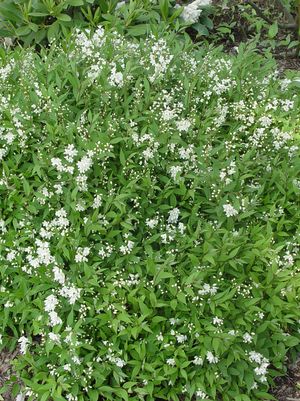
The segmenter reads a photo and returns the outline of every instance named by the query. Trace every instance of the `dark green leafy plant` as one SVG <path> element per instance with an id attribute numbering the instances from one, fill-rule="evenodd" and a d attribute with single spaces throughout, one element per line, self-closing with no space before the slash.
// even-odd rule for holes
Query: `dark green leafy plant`
<path id="1" fill-rule="evenodd" d="M 26 45 L 33 43 L 41 43 L 54 40 L 63 34 L 68 34 L 72 28 L 77 27 L 96 26 L 100 23 L 133 36 L 142 36 L 150 33 L 152 23 L 174 28 L 178 31 L 182 31 L 192 24 L 182 22 L 179 17 L 184 7 L 175 7 L 175 1 L 169 0 L 133 0 L 121 2 L 114 0 L 19 0 L 5 0 L 0 3 L 0 35 L 17 39 Z M 212 22 L 208 17 L 207 11 L 203 12 L 199 21 L 192 26 L 200 33 L 206 35 L 212 26 Z"/>

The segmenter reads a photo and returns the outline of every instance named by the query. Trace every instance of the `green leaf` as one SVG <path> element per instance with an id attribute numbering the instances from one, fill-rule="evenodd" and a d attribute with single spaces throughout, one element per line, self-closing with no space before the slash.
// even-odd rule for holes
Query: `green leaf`
<path id="1" fill-rule="evenodd" d="M 148 24 L 140 24 L 135 26 L 129 27 L 128 26 L 127 31 L 128 35 L 135 36 L 142 36 L 146 34 L 150 31 L 150 25 Z"/>
<path id="2" fill-rule="evenodd" d="M 72 6 L 82 6 L 84 5 L 84 1 L 82 0 L 68 0 L 68 4 Z"/>
<path id="3" fill-rule="evenodd" d="M 57 19 L 60 21 L 68 22 L 72 21 L 72 19 L 69 15 L 61 13 L 62 14 L 57 15 Z"/>
<path id="4" fill-rule="evenodd" d="M 23 186 L 26 197 L 27 195 L 28 197 L 31 191 L 30 185 L 28 181 L 24 178 L 23 179 Z"/>
<path id="5" fill-rule="evenodd" d="M 268 31 L 268 35 L 270 39 L 274 38 L 277 35 L 278 31 L 278 25 L 276 21 L 275 23 L 273 23 L 270 27 Z"/>
<path id="6" fill-rule="evenodd" d="M 170 0 L 160 0 L 159 3 L 161 14 L 165 22 L 166 20 L 167 22 L 169 11 L 169 6 L 170 8 L 169 1 Z"/>
<path id="7" fill-rule="evenodd" d="M 56 20 L 52 25 L 49 26 L 47 34 L 47 37 L 49 41 L 50 42 L 56 39 L 56 38 L 58 34 L 60 29 L 59 24 Z"/>
<path id="8" fill-rule="evenodd" d="M 16 31 L 15 31 L 17 36 L 23 36 L 28 35 L 31 31 L 30 27 L 28 26 L 30 25 L 25 25 L 27 26 L 23 26 L 16 29 Z"/>
<path id="9" fill-rule="evenodd" d="M 114 389 L 114 393 L 118 396 L 120 397 L 126 401 L 128 401 L 129 397 L 128 399 L 128 393 L 126 392 L 127 391 L 121 388 L 117 389 Z"/>
<path id="10" fill-rule="evenodd" d="M 126 165 L 126 160 L 125 155 L 122 149 L 120 149 L 120 156 L 119 154 L 121 165 L 124 166 Z"/>
<path id="11" fill-rule="evenodd" d="M 90 400 L 93 401 L 98 401 L 99 399 L 99 392 L 96 390 L 92 390 L 92 389 L 88 391 L 88 395 Z"/>
<path id="12" fill-rule="evenodd" d="M 209 31 L 208 31 L 207 27 L 200 23 L 195 23 L 197 24 L 193 24 L 192 27 L 193 28 L 197 31 L 199 35 L 201 35 L 205 36 L 209 35 Z"/>

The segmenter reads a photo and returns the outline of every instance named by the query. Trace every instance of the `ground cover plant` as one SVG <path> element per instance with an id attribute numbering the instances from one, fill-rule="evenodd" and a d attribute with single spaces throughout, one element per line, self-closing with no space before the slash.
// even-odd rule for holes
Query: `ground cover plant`
<path id="1" fill-rule="evenodd" d="M 20 348 L 20 355 L 15 364 L 14 393 L 19 401 L 26 397 L 30 400 L 191 400 L 255 401 L 272 398 L 267 392 L 275 377 L 283 373 L 287 352 L 297 352 L 300 338 L 299 281 L 299 102 L 298 80 L 278 77 L 272 60 L 265 60 L 252 49 L 241 48 L 235 57 L 223 55 L 220 50 L 194 48 L 188 38 L 177 42 L 172 34 L 163 38 L 151 36 L 144 42 L 135 42 L 100 27 L 94 32 L 76 32 L 68 39 L 38 54 L 33 50 L 15 49 L 12 53 L 1 51 L 0 99 L 1 139 L 1 237 L 0 299 L 1 347 Z"/>

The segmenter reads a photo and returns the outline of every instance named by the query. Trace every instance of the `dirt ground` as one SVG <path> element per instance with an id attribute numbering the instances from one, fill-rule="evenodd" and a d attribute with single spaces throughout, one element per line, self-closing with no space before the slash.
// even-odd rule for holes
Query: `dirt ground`
<path id="1" fill-rule="evenodd" d="M 0 389 L 2 388 L 5 383 L 9 378 L 12 372 L 11 367 L 11 362 L 17 355 L 18 354 L 18 350 L 17 350 L 13 352 L 8 352 L 4 349 L 0 354 Z M 14 399 L 11 393 L 7 392 L 8 393 L 2 394 L 2 396 L 4 399 L 4 401 L 13 401 Z M 1 394 L 0 396 L 0 400 L 1 400 Z"/>

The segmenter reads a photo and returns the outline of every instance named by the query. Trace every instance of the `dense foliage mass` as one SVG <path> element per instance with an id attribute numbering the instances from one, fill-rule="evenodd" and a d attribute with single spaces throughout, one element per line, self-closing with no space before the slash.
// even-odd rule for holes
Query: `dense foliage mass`
<path id="1" fill-rule="evenodd" d="M 34 0 L 1 0 L 0 5 L 0 36 L 11 37 L 20 41 L 26 45 L 33 43 L 44 43 L 56 39 L 63 34 L 67 35 L 74 27 L 96 26 L 101 23 L 112 28 L 120 30 L 131 36 L 142 36 L 150 32 L 153 25 L 183 29 L 191 25 L 201 35 L 208 35 L 208 28 L 212 28 L 212 22 L 208 17 L 211 0 L 195 0 L 189 4 L 172 0 L 128 0 L 124 1 L 112 0 Z"/>
<path id="2" fill-rule="evenodd" d="M 17 50 L 9 55 L 1 51 L 0 98 L 1 179 L 0 183 L 1 223 L 0 315 L 2 348 L 19 346 L 21 354 L 15 367 L 23 383 L 18 399 L 55 400 L 147 400 L 164 399 L 250 401 L 268 399 L 268 385 L 282 370 L 288 349 L 299 345 L 299 272 L 298 268 L 300 168 L 297 140 L 299 136 L 299 89 L 292 81 L 279 78 L 271 64 L 250 50 L 241 49 L 234 59 L 217 51 L 197 51 L 187 42 L 151 37 L 139 44 L 99 28 L 95 32 L 75 33 L 71 39 L 41 52 Z"/>

